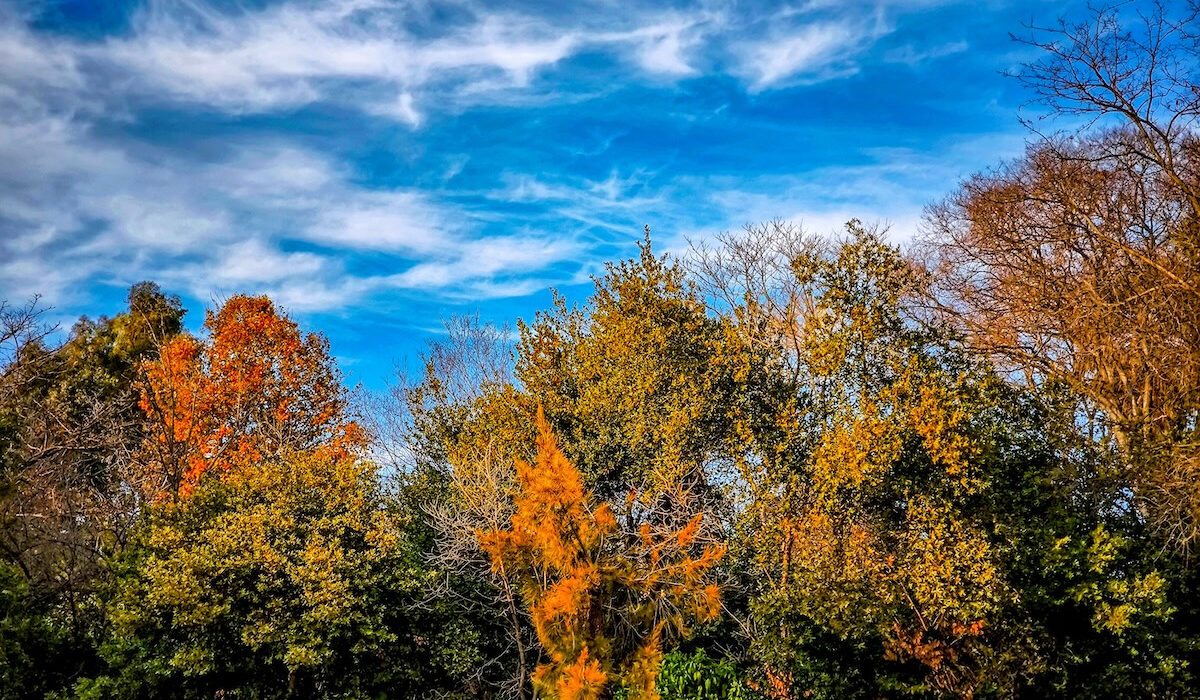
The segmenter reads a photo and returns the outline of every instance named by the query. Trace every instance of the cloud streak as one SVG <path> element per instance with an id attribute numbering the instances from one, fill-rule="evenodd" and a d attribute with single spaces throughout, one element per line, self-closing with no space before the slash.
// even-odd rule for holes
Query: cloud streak
<path id="1" fill-rule="evenodd" d="M 295 312 L 423 326 L 439 314 L 482 309 L 500 319 L 527 314 L 546 287 L 584 284 L 605 260 L 628 256 L 646 223 L 664 248 L 679 248 L 683 240 L 775 216 L 801 218 L 816 230 L 835 230 L 850 216 L 892 220 L 901 236 L 931 196 L 1015 146 L 979 120 L 988 107 L 958 102 L 975 75 L 995 76 L 992 65 L 968 74 L 982 30 L 970 24 L 976 11 L 916 0 L 808 1 L 788 6 L 709 0 L 691 6 L 585 0 L 572 4 L 361 0 L 270 0 L 242 4 L 203 0 L 134 0 L 123 21 L 102 29 L 47 9 L 14 10 L 0 4 L 0 299 L 40 294 L 63 310 L 94 312 L 99 298 L 140 279 L 155 279 L 194 305 L 241 292 L 267 293 Z M 908 85 L 940 70 L 955 74 Z M 974 147 L 945 145 L 947 133 Z"/>
<path id="2" fill-rule="evenodd" d="M 765 15 L 735 13 L 733 5 L 689 12 L 657 10 L 634 5 L 599 24 L 584 3 L 575 14 L 551 16 L 465 4 L 452 6 L 465 18 L 443 27 L 429 19 L 428 5 L 382 1 L 346 0 L 273 3 L 258 9 L 230 9 L 200 0 L 147 0 L 132 15 L 128 31 L 102 40 L 35 40 L 14 27 L 10 16 L 0 42 L 8 79 L 35 76 L 45 86 L 49 75 L 82 91 L 148 102 L 177 101 L 238 114 L 284 110 L 320 102 L 341 101 L 415 127 L 421 124 L 426 110 L 449 103 L 459 107 L 507 100 L 507 92 L 531 89 L 540 74 L 580 54 L 599 52 L 628 63 L 647 78 L 685 79 L 706 72 L 729 73 L 757 91 L 802 81 L 828 80 L 853 70 L 853 60 L 892 29 L 887 19 L 895 3 L 809 5 Z M 363 85 L 379 99 L 362 100 Z"/>

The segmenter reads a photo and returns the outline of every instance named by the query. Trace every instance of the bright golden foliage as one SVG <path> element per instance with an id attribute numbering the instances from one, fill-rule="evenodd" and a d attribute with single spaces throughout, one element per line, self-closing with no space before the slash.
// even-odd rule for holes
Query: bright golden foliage
<path id="1" fill-rule="evenodd" d="M 534 464 L 517 461 L 518 493 L 510 527 L 479 533 L 481 544 L 498 572 L 504 572 L 518 580 L 539 640 L 551 660 L 534 671 L 533 681 L 543 695 L 561 700 L 599 698 L 616 681 L 623 683 L 636 699 L 657 699 L 654 686 L 664 635 L 685 633 L 691 623 L 711 619 L 720 612 L 720 590 L 709 578 L 725 552 L 722 545 L 699 543 L 701 520 L 699 515 L 681 529 L 657 529 L 647 522 L 636 532 L 623 532 L 609 505 L 599 502 L 583 486 L 581 475 L 559 448 L 542 413 L 538 411 L 538 454 Z"/>
<path id="2" fill-rule="evenodd" d="M 316 669 L 330 662 L 338 648 L 376 643 L 383 612 L 368 602 L 376 586 L 392 585 L 396 594 L 415 586 L 405 555 L 401 521 L 383 505 L 373 465 L 316 451 L 257 461 L 227 473 L 221 482 L 206 481 L 188 498 L 154 504 L 135 578 L 126 582 L 114 621 L 120 631 L 131 633 L 169 621 L 163 646 L 172 650 L 167 663 L 189 677 L 219 672 L 229 661 L 230 646 L 298 672 Z"/>
<path id="3" fill-rule="evenodd" d="M 608 265 L 585 309 L 568 307 L 561 298 L 552 312 L 540 313 L 534 323 L 522 326 L 517 358 L 517 375 L 528 394 L 538 398 L 572 458 L 585 475 L 588 485 L 619 508 L 620 500 L 632 487 L 645 505 L 667 492 L 708 481 L 710 467 L 726 456 L 733 433 L 728 411 L 740 401 L 723 322 L 708 316 L 697 290 L 686 278 L 683 270 L 665 257 L 654 255 L 647 237 L 639 258 Z"/>
<path id="4" fill-rule="evenodd" d="M 970 693 L 965 652 L 1007 595 L 985 533 L 975 527 L 961 505 L 983 485 L 974 465 L 966 389 L 969 379 L 943 369 L 899 316 L 899 302 L 921 281 L 894 250 L 852 224 L 850 238 L 828 253 L 801 255 L 793 262 L 797 278 L 811 290 L 812 307 L 802 326 L 800 363 L 812 377 L 814 415 L 813 446 L 803 466 L 803 478 L 789 478 L 774 490 L 760 490 L 756 503 L 759 567 L 772 581 L 767 594 L 798 603 L 805 614 L 841 633 L 871 628 L 884 637 L 889 656 L 926 665 L 930 684 L 941 692 Z"/>

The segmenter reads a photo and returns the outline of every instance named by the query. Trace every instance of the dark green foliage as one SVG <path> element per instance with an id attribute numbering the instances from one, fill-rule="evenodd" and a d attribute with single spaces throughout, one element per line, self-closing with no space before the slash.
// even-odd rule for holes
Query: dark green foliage
<path id="1" fill-rule="evenodd" d="M 63 616 L 33 597 L 23 574 L 12 566 L 0 562 L 0 697 L 9 700 L 43 698 L 49 693 L 69 686 L 74 677 L 92 661 L 92 639 L 75 639 L 73 630 L 63 624 Z"/>
<path id="2" fill-rule="evenodd" d="M 1121 457 L 1109 446 L 1085 439 L 1074 428 L 1074 404 L 1061 387 L 1050 386 L 1041 394 L 1019 391 L 994 379 L 981 383 L 977 420 L 984 428 L 979 439 L 986 447 L 991 490 L 977 505 L 979 512 L 993 521 L 993 540 L 1001 553 L 1004 572 L 1016 595 L 999 620 L 993 660 L 1000 682 L 991 684 L 994 691 L 1015 689 L 1041 697 L 1186 696 L 1198 661 L 1197 601 L 1192 593 L 1195 575 L 1153 537 L 1131 503 Z"/>
<path id="3" fill-rule="evenodd" d="M 690 653 L 677 650 L 663 655 L 655 688 L 662 700 L 763 700 L 764 696 L 753 690 L 743 677 L 734 663 L 726 658 L 712 658 L 702 648 Z M 627 700 L 630 692 L 622 686 L 613 691 L 613 700 Z"/>
<path id="4" fill-rule="evenodd" d="M 844 636 L 831 631 L 804 615 L 795 604 L 784 596 L 759 596 L 749 611 L 759 631 L 750 651 L 757 664 L 751 673 L 756 686 L 765 689 L 801 688 L 808 698 L 875 698 L 880 688 L 895 682 L 893 676 L 899 671 L 884 659 L 882 640 L 869 633 L 856 636 Z M 907 681 L 915 674 L 910 672 Z"/>

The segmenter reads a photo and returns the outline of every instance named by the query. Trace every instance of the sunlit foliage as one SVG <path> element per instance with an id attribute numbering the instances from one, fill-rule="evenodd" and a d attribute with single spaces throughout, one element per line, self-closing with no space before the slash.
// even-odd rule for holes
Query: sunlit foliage
<path id="1" fill-rule="evenodd" d="M 346 392 L 322 335 L 301 333 L 295 323 L 275 310 L 273 303 L 265 297 L 235 296 L 207 317 L 205 325 L 210 337 L 205 341 L 182 335 L 163 347 L 159 358 L 147 367 L 141 406 L 151 417 L 156 430 L 147 444 L 147 488 L 151 494 L 189 494 L 208 471 L 224 473 L 289 450 L 325 449 L 336 455 L 348 454 L 365 445 L 364 431 L 347 414 Z"/>
<path id="2" fill-rule="evenodd" d="M 185 499 L 154 504 L 147 524 L 126 558 L 111 605 L 115 637 L 105 652 L 117 673 L 86 685 L 84 696 L 104 697 L 137 694 L 201 697 L 233 693 L 264 697 L 307 696 L 369 696 L 383 688 L 395 692 L 441 683 L 475 664 L 472 630 L 445 626 L 438 606 L 417 606 L 430 575 L 405 535 L 405 520 L 388 509 L 370 464 L 321 452 L 301 452 L 246 464 L 221 479 L 206 479 Z"/>
<path id="3" fill-rule="evenodd" d="M 605 274 L 596 279 L 594 292 L 586 308 L 569 308 L 562 298 L 556 300 L 554 310 L 539 315 L 533 323 L 521 326 L 521 339 L 517 349 L 517 377 L 528 394 L 539 397 L 549 419 L 588 482 L 603 497 L 620 502 L 631 488 L 647 500 L 683 486 L 701 490 L 711 481 L 711 468 L 725 461 L 733 431 L 729 411 L 738 401 L 737 357 L 726 347 L 731 341 L 725 323 L 708 315 L 696 289 L 678 265 L 655 254 L 647 237 L 637 259 L 607 265 Z"/>
<path id="4" fill-rule="evenodd" d="M 583 700 L 608 697 L 608 687 L 618 681 L 631 691 L 629 697 L 647 700 L 659 697 L 654 687 L 664 638 L 686 633 L 692 622 L 709 620 L 720 612 L 720 590 L 708 577 L 724 552 L 723 546 L 698 544 L 699 516 L 680 530 L 661 532 L 644 523 L 636 533 L 622 532 L 611 509 L 584 489 L 580 473 L 559 450 L 545 418 L 538 412 L 538 458 L 533 464 L 518 462 L 516 508 L 509 528 L 480 533 L 481 541 L 495 568 L 513 571 L 529 608 L 538 638 L 550 659 L 533 673 L 533 681 L 545 696 L 562 700 Z"/>

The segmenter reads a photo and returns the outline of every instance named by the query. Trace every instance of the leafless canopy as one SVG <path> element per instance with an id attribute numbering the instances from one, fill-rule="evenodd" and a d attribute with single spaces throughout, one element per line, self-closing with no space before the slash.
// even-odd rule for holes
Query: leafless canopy
<path id="1" fill-rule="evenodd" d="M 782 220 L 774 220 L 760 225 L 748 225 L 740 232 L 717 235 L 713 242 L 697 241 L 692 243 L 691 255 L 686 259 L 689 269 L 706 295 L 711 308 L 719 314 L 731 314 L 750 342 L 771 353 L 781 350 L 792 363 L 793 380 L 798 376 L 804 319 L 814 316 L 815 300 L 792 270 L 793 261 L 803 254 L 815 254 L 823 244 L 822 240 L 807 233 L 800 225 Z"/>
<path id="2" fill-rule="evenodd" d="M 1185 548 L 1200 535 L 1200 470 L 1195 469 L 1195 435 L 1200 409 L 1200 144 L 1196 130 L 1200 116 L 1200 55 L 1197 40 L 1197 7 L 1155 6 L 1145 13 L 1121 4 L 1092 9 L 1088 22 L 1033 28 L 1024 42 L 1043 50 L 1043 59 L 1026 66 L 1019 77 L 1069 130 L 1047 135 L 1037 130 L 1024 158 L 968 180 L 955 195 L 928 210 L 921 247 L 935 283 L 932 304 L 942 318 L 956 324 L 972 346 L 1035 383 L 1048 379 L 1067 382 L 1100 409 L 1105 424 L 1132 459 L 1134 480 L 1154 517 L 1173 541 Z"/>

